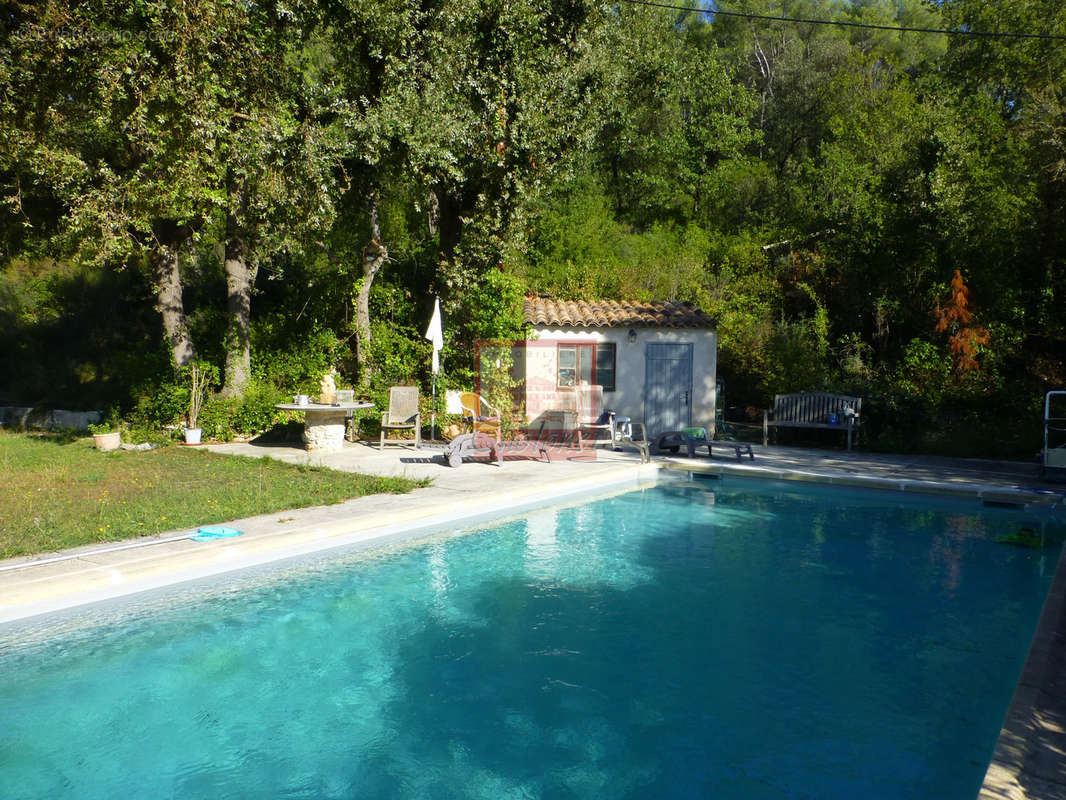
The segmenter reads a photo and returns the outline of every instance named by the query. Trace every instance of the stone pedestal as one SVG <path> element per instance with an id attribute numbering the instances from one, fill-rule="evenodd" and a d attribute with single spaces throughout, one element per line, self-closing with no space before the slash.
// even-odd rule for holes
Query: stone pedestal
<path id="1" fill-rule="evenodd" d="M 368 402 L 344 402 L 331 405 L 304 402 L 276 404 L 276 408 L 289 411 L 299 411 L 305 413 L 305 429 L 302 437 L 308 451 L 340 451 L 344 445 L 348 415 L 353 411 L 373 408 L 373 404 Z"/>
<path id="2" fill-rule="evenodd" d="M 345 435 L 347 413 L 342 410 L 307 410 L 306 415 L 305 427 L 303 438 L 308 451 L 337 451 L 342 449 Z"/>

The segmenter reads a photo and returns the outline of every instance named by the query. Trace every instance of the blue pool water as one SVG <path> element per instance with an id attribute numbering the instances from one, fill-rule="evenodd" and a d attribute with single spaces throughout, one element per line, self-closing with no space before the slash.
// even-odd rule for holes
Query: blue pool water
<path id="1" fill-rule="evenodd" d="M 421 544 L 294 567 L 283 578 L 255 578 L 227 591 L 193 590 L 75 621 L 53 622 L 47 635 L 0 630 L 0 796 L 7 798 L 688 798 L 968 798 L 979 788 L 1056 563 L 1058 545 L 1036 551 L 995 542 L 1024 526 L 1058 541 L 1064 531 L 1047 516 L 902 496 L 732 481 L 721 484 L 664 484 L 577 506 L 544 510 L 465 536 L 440 536 Z"/>

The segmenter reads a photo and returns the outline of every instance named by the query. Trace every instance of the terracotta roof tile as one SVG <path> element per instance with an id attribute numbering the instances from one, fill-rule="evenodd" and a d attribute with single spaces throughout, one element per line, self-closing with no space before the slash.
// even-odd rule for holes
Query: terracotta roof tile
<path id="1" fill-rule="evenodd" d="M 618 301 L 614 300 L 584 301 L 559 300 L 542 297 L 526 297 L 524 303 L 524 316 L 527 323 L 544 326 L 585 327 L 651 327 L 674 328 L 717 328 L 717 321 L 690 303 Z"/>

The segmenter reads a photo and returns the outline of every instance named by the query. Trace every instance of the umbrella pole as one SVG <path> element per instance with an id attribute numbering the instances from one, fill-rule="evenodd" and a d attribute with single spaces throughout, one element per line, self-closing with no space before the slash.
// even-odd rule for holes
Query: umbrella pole
<path id="1" fill-rule="evenodd" d="M 431 441 L 435 441 L 435 424 L 436 402 L 436 373 L 434 373 L 432 380 L 432 395 L 431 418 Z"/>

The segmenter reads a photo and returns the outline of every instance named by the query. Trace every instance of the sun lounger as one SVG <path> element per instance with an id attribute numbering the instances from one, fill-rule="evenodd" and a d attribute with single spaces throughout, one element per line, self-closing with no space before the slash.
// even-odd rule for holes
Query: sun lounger
<path id="1" fill-rule="evenodd" d="M 707 438 L 705 428 L 699 427 L 691 427 L 676 431 L 671 431 L 661 434 L 656 441 L 656 450 L 678 454 L 682 447 L 686 447 L 686 455 L 691 458 L 697 456 L 697 448 L 706 447 L 708 458 L 713 458 L 712 444 L 719 444 L 732 447 L 738 460 L 742 460 L 743 455 L 747 454 L 750 459 L 754 461 L 754 455 L 750 444 L 733 440 L 712 440 Z"/>
<path id="2" fill-rule="evenodd" d="M 445 459 L 451 468 L 460 466 L 464 457 L 485 454 L 502 466 L 503 449 L 499 440 L 493 435 L 478 431 L 472 433 L 462 434 L 451 441 L 444 449 Z"/>

